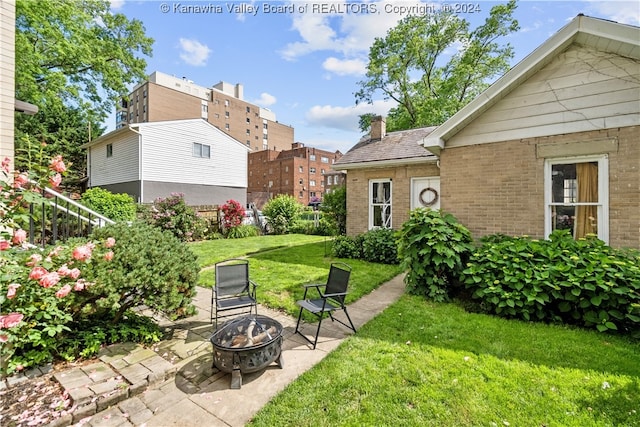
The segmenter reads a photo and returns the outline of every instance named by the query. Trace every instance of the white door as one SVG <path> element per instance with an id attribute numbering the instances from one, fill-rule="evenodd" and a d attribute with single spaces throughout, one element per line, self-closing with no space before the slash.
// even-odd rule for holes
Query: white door
<path id="1" fill-rule="evenodd" d="M 411 199 L 411 209 L 422 207 L 428 207 L 432 209 L 440 209 L 440 177 L 421 177 L 419 178 L 412 178 Z"/>

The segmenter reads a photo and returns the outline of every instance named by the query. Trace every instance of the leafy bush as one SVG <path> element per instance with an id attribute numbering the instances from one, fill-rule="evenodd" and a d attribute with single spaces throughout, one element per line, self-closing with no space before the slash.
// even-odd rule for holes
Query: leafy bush
<path id="1" fill-rule="evenodd" d="M 362 256 L 364 260 L 371 262 L 390 264 L 398 264 L 398 249 L 395 230 L 389 229 L 373 229 L 375 230 L 370 230 L 362 235 Z"/>
<path id="2" fill-rule="evenodd" d="M 192 241 L 202 238 L 207 228 L 207 222 L 198 216 L 194 209 L 186 205 L 183 194 L 179 193 L 172 193 L 169 198 L 157 198 L 144 216 L 145 221 L 154 226 L 170 232 L 181 241 Z"/>
<path id="3" fill-rule="evenodd" d="M 489 239 L 484 245 L 474 252 L 464 272 L 466 286 L 473 291 L 472 297 L 480 300 L 485 311 L 505 317 L 564 323 L 596 328 L 600 331 L 615 330 L 626 332 L 634 331 L 640 336 L 640 252 L 617 250 L 605 245 L 602 241 L 592 238 L 575 240 L 567 230 L 559 230 L 552 233 L 549 240 L 537 240 L 524 237 Z"/>
<path id="4" fill-rule="evenodd" d="M 97 212 L 114 221 L 132 221 L 136 219 L 136 204 L 133 198 L 129 195 L 125 193 L 119 194 L 114 194 L 107 190 L 97 187 L 87 190 L 82 196 L 81 201 L 84 205 Z"/>
<path id="5" fill-rule="evenodd" d="M 93 237 L 97 239 L 113 236 L 119 244 L 114 247 L 112 261 L 108 264 L 99 264 L 92 272 L 95 277 L 96 285 L 89 289 L 95 304 L 89 308 L 101 317 L 109 316 L 116 321 L 130 308 L 144 305 L 171 318 L 177 318 L 193 314 L 196 310 L 191 303 L 194 296 L 199 270 L 196 257 L 187 246 L 170 233 L 138 221 L 129 226 L 121 223 L 94 230 Z"/>
<path id="6" fill-rule="evenodd" d="M 220 209 L 222 214 L 221 216 L 222 228 L 227 232 L 232 229 L 241 225 L 243 221 L 244 215 L 244 209 L 241 204 L 237 201 L 233 200 L 228 200 Z"/>
<path id="7" fill-rule="evenodd" d="M 404 223 L 399 233 L 399 256 L 401 260 L 402 267 L 407 270 L 405 282 L 410 293 L 425 296 L 437 302 L 446 301 L 450 299 L 469 253 L 473 247 L 470 232 L 451 214 L 425 208 L 419 208 L 411 211 L 409 220 Z"/>
<path id="8" fill-rule="evenodd" d="M 252 225 L 244 224 L 246 225 L 240 225 L 227 229 L 226 238 L 233 239 L 242 238 L 260 236 L 260 230 L 256 226 Z"/>
<path id="9" fill-rule="evenodd" d="M 292 195 L 281 194 L 267 202 L 263 208 L 263 213 L 268 219 L 269 224 L 274 234 L 285 234 L 289 232 L 289 229 L 302 211 L 303 207 Z"/>
<path id="10" fill-rule="evenodd" d="M 332 227 L 332 225 L 326 218 L 321 216 L 316 226 L 316 220 L 305 220 L 301 219 L 295 220 L 289 230 L 290 233 L 327 236 L 335 235 L 335 231 Z"/>
<path id="11" fill-rule="evenodd" d="M 332 225 L 331 228 L 336 230 L 336 234 L 345 235 L 346 231 L 346 219 L 347 215 L 346 198 L 346 186 L 341 186 L 336 188 L 330 193 L 324 195 L 323 203 L 320 208 Z"/>
<path id="12" fill-rule="evenodd" d="M 357 237 L 345 236 L 336 236 L 333 242 L 332 250 L 334 256 L 339 258 L 362 259 L 362 238 L 358 236 Z"/>

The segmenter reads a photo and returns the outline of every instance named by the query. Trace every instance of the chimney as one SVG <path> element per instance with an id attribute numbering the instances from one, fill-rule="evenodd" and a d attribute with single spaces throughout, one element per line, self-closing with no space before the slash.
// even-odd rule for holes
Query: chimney
<path id="1" fill-rule="evenodd" d="M 371 124 L 370 137 L 371 141 L 378 141 L 385 137 L 386 133 L 386 119 L 381 116 L 376 116 L 372 118 Z"/>

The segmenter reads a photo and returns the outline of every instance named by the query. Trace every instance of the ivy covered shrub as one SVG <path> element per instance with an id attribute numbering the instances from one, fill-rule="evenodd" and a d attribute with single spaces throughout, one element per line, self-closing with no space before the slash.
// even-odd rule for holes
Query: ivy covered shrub
<path id="1" fill-rule="evenodd" d="M 302 204 L 300 203 L 291 195 L 281 194 L 270 200 L 265 204 L 262 210 L 264 215 L 268 218 L 268 222 L 274 234 L 284 234 L 288 233 L 295 220 L 299 217 L 304 208 Z"/>
<path id="2" fill-rule="evenodd" d="M 142 215 L 143 219 L 150 224 L 154 226 L 170 232 L 181 241 L 191 241 L 203 238 L 207 231 L 207 224 L 205 220 L 199 217 L 193 208 L 187 205 L 184 199 L 184 194 L 180 193 L 172 193 L 168 198 L 157 198 L 149 208 Z"/>
<path id="3" fill-rule="evenodd" d="M 136 213 L 137 207 L 133 198 L 129 195 L 125 193 L 120 194 L 116 194 L 102 188 L 95 187 L 88 190 L 82 195 L 81 202 L 89 208 L 116 222 L 123 221 L 132 221 L 136 219 Z"/>
<path id="4" fill-rule="evenodd" d="M 332 248 L 332 252 L 334 256 L 338 258 L 361 259 L 362 257 L 362 238 L 359 236 L 354 237 L 341 235 L 342 236 L 336 236 L 333 241 Z"/>
<path id="5" fill-rule="evenodd" d="M 525 237 L 504 237 L 489 239 L 473 253 L 463 273 L 465 285 L 473 292 L 472 297 L 479 300 L 485 311 L 505 317 L 570 324 L 593 328 L 603 331 L 615 330 L 640 336 L 640 251 L 613 249 L 594 237 L 575 240 L 567 230 L 557 230 L 551 234 L 549 240 L 538 240 Z"/>
<path id="6" fill-rule="evenodd" d="M 418 208 L 410 212 L 410 217 L 403 225 L 399 233 L 399 255 L 402 267 L 406 270 L 405 283 L 409 292 L 418 295 L 423 295 L 432 300 L 438 302 L 447 301 L 452 297 L 458 285 L 460 274 L 473 247 L 471 235 L 468 229 L 458 222 L 456 218 L 451 214 L 427 208 Z"/>
<path id="7" fill-rule="evenodd" d="M 398 250 L 396 232 L 391 229 L 385 229 L 382 228 L 378 229 L 370 230 L 362 235 L 362 258 L 367 261 L 371 262 L 389 264 L 398 264 Z"/>
<path id="8" fill-rule="evenodd" d="M 196 310 L 191 301 L 195 295 L 199 269 L 197 258 L 189 248 L 171 233 L 149 225 L 137 220 L 131 225 L 117 224 L 94 230 L 92 237 L 98 239 L 110 236 L 117 241 L 110 264 L 100 264 L 92 272 L 95 278 L 96 285 L 90 288 L 93 304 L 85 308 L 117 321 L 130 308 L 144 305 L 173 319 L 194 314 Z"/>

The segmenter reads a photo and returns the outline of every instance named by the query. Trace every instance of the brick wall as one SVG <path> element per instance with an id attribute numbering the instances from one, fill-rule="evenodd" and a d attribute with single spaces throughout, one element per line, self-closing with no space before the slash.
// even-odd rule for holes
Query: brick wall
<path id="1" fill-rule="evenodd" d="M 501 233 L 509 235 L 528 235 L 539 238 L 544 238 L 544 159 L 536 157 L 536 144 L 558 144 L 579 141 L 587 141 L 614 137 L 618 137 L 618 151 L 609 153 L 609 223 L 610 245 L 616 246 L 640 247 L 640 127 L 604 130 L 461 147 L 444 149 L 441 155 L 441 208 L 456 216 L 460 222 L 469 228 L 475 238 L 494 233 Z"/>
<path id="2" fill-rule="evenodd" d="M 352 169 L 348 171 L 346 179 L 347 187 L 347 234 L 353 236 L 368 231 L 369 219 L 369 179 L 392 179 L 392 229 L 399 229 L 404 222 L 408 220 L 411 203 L 411 177 L 417 177 L 436 176 L 440 175 L 438 167 L 433 163 L 428 164 L 411 165 L 387 168 L 367 169 Z"/>

